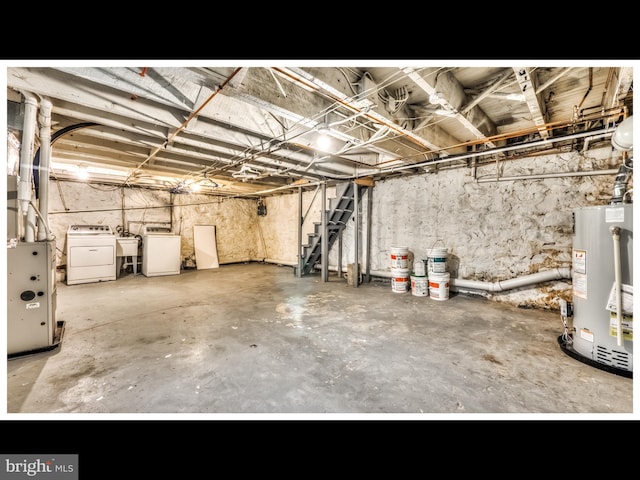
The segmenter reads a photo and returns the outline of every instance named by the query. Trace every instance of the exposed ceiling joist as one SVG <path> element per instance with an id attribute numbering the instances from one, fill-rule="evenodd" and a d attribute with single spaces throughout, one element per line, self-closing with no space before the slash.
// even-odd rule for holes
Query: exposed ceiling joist
<path id="1" fill-rule="evenodd" d="M 534 69 L 526 67 L 514 67 L 514 71 L 521 91 L 524 96 L 527 105 L 532 118 L 533 123 L 538 127 L 538 132 L 541 137 L 546 140 L 549 136 L 549 131 L 545 128 L 546 120 L 536 90 L 536 77 Z"/>

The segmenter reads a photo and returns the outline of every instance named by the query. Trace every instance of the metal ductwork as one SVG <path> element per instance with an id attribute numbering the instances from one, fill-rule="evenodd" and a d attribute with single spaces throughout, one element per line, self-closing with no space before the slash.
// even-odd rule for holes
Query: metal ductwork
<path id="1" fill-rule="evenodd" d="M 613 195 L 611 199 L 610 203 L 613 204 L 625 203 L 625 197 L 627 193 L 627 186 L 632 174 L 632 161 L 630 158 L 627 163 L 623 163 L 619 168 L 618 172 L 616 175 L 614 184 L 613 189 Z"/>
<path id="2" fill-rule="evenodd" d="M 632 151 L 633 147 L 633 116 L 630 116 L 620 123 L 612 136 L 611 141 L 613 148 L 624 153 L 624 161 L 620 166 L 615 178 L 613 190 L 613 195 L 610 203 L 613 204 L 625 203 L 625 197 L 627 193 L 627 186 L 631 177 L 632 171 L 632 156 L 627 157 L 626 152 Z"/>

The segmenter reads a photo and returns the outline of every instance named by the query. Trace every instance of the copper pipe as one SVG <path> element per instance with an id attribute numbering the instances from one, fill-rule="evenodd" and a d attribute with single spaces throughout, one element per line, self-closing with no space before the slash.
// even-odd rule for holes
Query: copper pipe
<path id="1" fill-rule="evenodd" d="M 155 157 L 159 151 L 166 147 L 176 136 L 186 128 L 191 120 L 199 114 L 202 110 L 231 80 L 243 67 L 238 67 L 233 72 L 204 102 L 194 111 L 187 118 L 174 132 L 170 134 L 165 142 L 161 145 L 153 150 L 151 154 L 134 169 L 130 173 L 122 184 L 126 184 L 131 177 L 145 164 Z"/>

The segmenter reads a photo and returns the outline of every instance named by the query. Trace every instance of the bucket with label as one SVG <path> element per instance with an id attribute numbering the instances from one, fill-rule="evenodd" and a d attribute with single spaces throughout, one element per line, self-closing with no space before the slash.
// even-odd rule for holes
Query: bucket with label
<path id="1" fill-rule="evenodd" d="M 429 291 L 428 282 L 428 278 L 425 276 L 420 276 L 412 275 L 410 278 L 412 295 L 417 296 L 422 296 L 424 297 L 428 295 L 428 289 Z"/>
<path id="2" fill-rule="evenodd" d="M 449 290 L 450 274 L 446 272 L 444 273 L 429 273 L 428 281 L 429 289 L 429 295 L 431 299 L 436 300 L 447 300 L 449 297 Z"/>
<path id="3" fill-rule="evenodd" d="M 443 273 L 447 271 L 447 248 L 433 248 L 428 250 L 428 275 L 430 276 L 431 273 Z"/>
<path id="4" fill-rule="evenodd" d="M 391 268 L 391 283 L 393 292 L 398 293 L 404 293 L 408 291 L 409 286 L 410 282 L 409 269 L 401 269 Z"/>
<path id="5" fill-rule="evenodd" d="M 408 260 L 409 254 L 408 247 L 400 246 L 391 246 L 391 269 L 409 269 Z"/>
<path id="6" fill-rule="evenodd" d="M 426 268 L 425 264 L 423 260 L 415 260 L 413 264 L 413 275 L 418 276 L 426 276 Z"/>

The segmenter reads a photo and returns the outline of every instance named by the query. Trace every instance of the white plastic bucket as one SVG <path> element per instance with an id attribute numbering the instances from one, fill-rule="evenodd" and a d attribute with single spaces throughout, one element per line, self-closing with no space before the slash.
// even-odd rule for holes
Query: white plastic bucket
<path id="1" fill-rule="evenodd" d="M 426 276 L 426 268 L 425 264 L 423 260 L 415 260 L 413 264 L 413 274 L 416 276 Z"/>
<path id="2" fill-rule="evenodd" d="M 443 273 L 447 271 L 447 267 L 446 263 L 447 259 L 447 248 L 433 248 L 428 251 L 428 274 L 435 273 Z"/>
<path id="3" fill-rule="evenodd" d="M 409 273 L 409 269 L 397 269 L 393 268 L 395 269 L 391 269 L 391 283 L 393 292 L 398 293 L 403 293 L 407 292 L 410 284 Z"/>
<path id="4" fill-rule="evenodd" d="M 446 273 L 430 273 L 428 278 L 429 290 L 429 295 L 431 299 L 438 300 L 447 300 L 449 297 L 449 288 L 450 274 L 445 272 Z"/>
<path id="5" fill-rule="evenodd" d="M 428 278 L 425 276 L 419 276 L 413 275 L 410 277 L 411 281 L 411 289 L 412 295 L 417 296 L 427 296 L 429 288 L 428 285 Z"/>
<path id="6" fill-rule="evenodd" d="M 401 246 L 399 247 L 395 247 L 391 246 L 391 269 L 408 269 L 408 247 Z"/>

